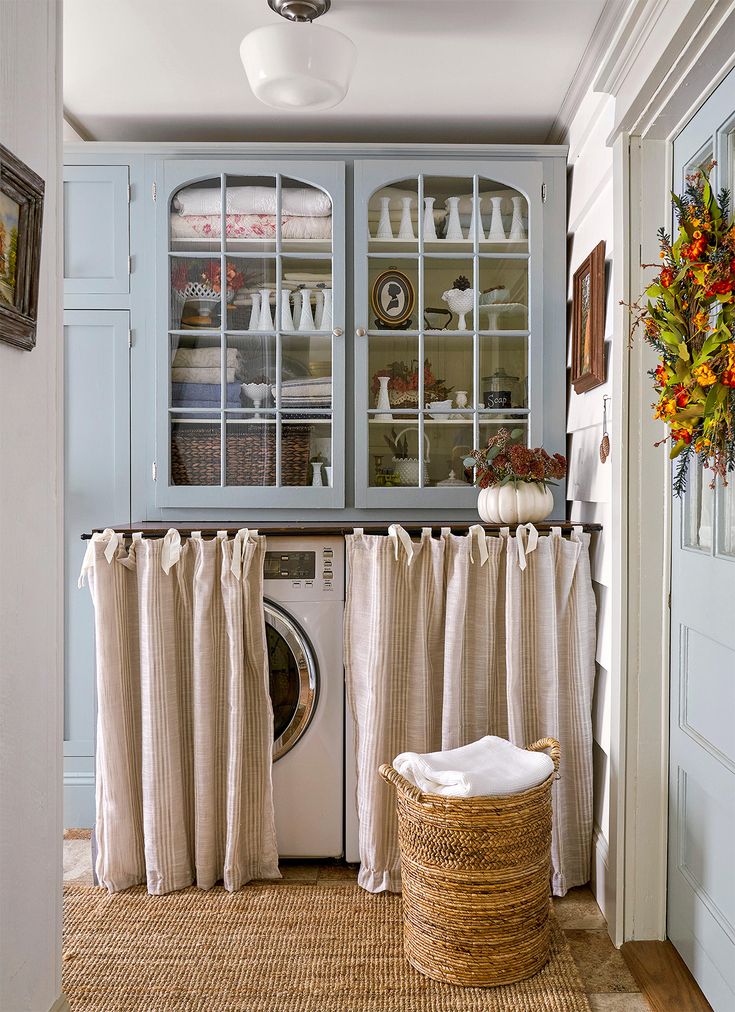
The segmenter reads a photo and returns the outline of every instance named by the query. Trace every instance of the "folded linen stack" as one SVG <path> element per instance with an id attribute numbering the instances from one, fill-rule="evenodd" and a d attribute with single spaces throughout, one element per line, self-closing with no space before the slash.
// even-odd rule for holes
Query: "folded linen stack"
<path id="1" fill-rule="evenodd" d="M 221 366 L 221 349 L 217 347 L 199 348 L 179 347 L 174 354 L 171 371 L 172 391 L 172 406 L 184 408 L 220 407 L 222 375 Z M 240 384 L 235 382 L 235 373 L 238 361 L 238 350 L 230 348 L 226 353 L 227 407 L 240 408 Z"/>
<path id="2" fill-rule="evenodd" d="M 230 238 L 274 239 L 276 235 L 276 188 L 260 186 L 229 186 L 226 192 L 226 236 Z M 281 236 L 285 239 L 330 239 L 332 232 L 332 213 L 331 200 L 326 192 L 314 188 L 281 188 Z M 194 238 L 219 238 L 221 234 L 221 191 L 219 187 L 187 187 L 178 192 L 172 203 L 171 234 L 173 239 Z"/>
<path id="3" fill-rule="evenodd" d="M 301 377 L 281 382 L 281 405 L 285 408 L 327 408 L 331 407 L 332 391 L 332 377 Z M 276 387 L 272 386 L 272 392 L 275 399 Z"/>
<path id="4" fill-rule="evenodd" d="M 501 796 L 523 792 L 544 782 L 553 773 L 554 763 L 546 753 L 528 751 L 496 736 L 485 736 L 477 741 L 455 749 L 424 754 L 409 752 L 398 755 L 393 761 L 393 766 L 399 773 L 426 793 L 452 797 Z"/>

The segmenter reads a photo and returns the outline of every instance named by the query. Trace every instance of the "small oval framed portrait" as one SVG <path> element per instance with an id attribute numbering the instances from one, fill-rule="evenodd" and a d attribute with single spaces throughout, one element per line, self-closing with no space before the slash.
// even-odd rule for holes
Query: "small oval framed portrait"
<path id="1" fill-rule="evenodd" d="M 373 285 L 371 296 L 372 308 L 376 315 L 378 324 L 383 327 L 398 328 L 405 325 L 413 310 L 415 299 L 414 289 L 408 277 L 404 273 L 392 267 L 378 276 Z"/>

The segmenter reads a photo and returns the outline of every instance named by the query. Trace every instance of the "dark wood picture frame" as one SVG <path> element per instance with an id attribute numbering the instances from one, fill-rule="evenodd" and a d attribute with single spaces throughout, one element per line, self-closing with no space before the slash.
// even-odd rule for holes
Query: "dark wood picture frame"
<path id="1" fill-rule="evenodd" d="M 604 350 L 605 318 L 605 242 L 601 241 L 592 251 L 575 272 L 573 278 L 572 329 L 571 381 L 576 393 L 580 394 L 605 383 Z"/>
<path id="2" fill-rule="evenodd" d="M 5 147 L 0 145 L 0 207 L 17 207 L 17 225 L 8 231 L 0 216 L 3 232 L 0 258 L 0 340 L 25 350 L 31 351 L 36 343 L 36 334 L 44 190 L 44 181 Z"/>

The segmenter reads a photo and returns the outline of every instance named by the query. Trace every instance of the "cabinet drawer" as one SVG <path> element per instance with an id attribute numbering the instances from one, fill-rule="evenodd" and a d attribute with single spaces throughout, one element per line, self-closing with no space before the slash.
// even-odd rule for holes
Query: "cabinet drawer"
<path id="1" fill-rule="evenodd" d="M 127 294 L 129 290 L 129 261 L 128 166 L 95 166 L 82 165 L 64 167 L 64 291 L 66 295 L 109 294 Z"/>

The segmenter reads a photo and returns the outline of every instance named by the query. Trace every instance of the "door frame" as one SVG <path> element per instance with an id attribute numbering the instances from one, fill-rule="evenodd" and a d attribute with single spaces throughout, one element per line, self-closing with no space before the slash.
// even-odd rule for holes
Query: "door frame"
<path id="1" fill-rule="evenodd" d="M 634 939 L 666 938 L 666 884 L 668 829 L 669 615 L 671 519 L 670 497 L 671 471 L 667 453 L 652 445 L 663 433 L 651 417 L 651 389 L 647 372 L 656 358 L 640 338 L 628 342 L 629 316 L 623 305 L 618 307 L 613 367 L 619 371 L 621 394 L 613 408 L 613 429 L 619 433 L 618 456 L 624 461 L 613 506 L 614 576 L 617 588 L 613 605 L 615 682 L 611 734 L 611 859 L 615 871 L 614 910 L 608 928 L 615 944 Z M 656 227 L 671 220 L 669 193 L 673 176 L 673 140 L 735 65 L 735 54 L 728 42 L 735 31 L 735 2 L 648 0 L 630 6 L 592 87 L 615 98 L 615 127 L 608 142 L 614 149 L 614 172 L 619 218 L 616 237 L 618 269 L 615 297 L 628 303 L 643 291 L 652 272 L 639 265 L 657 261 Z"/>

